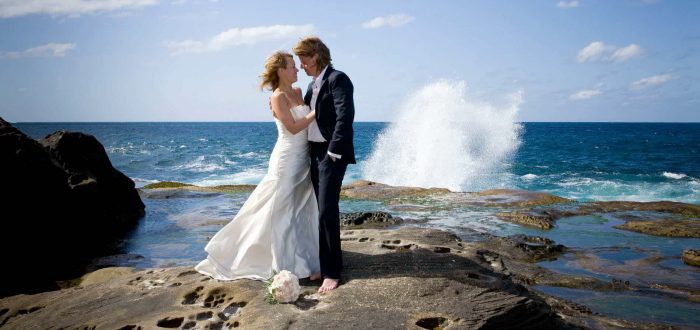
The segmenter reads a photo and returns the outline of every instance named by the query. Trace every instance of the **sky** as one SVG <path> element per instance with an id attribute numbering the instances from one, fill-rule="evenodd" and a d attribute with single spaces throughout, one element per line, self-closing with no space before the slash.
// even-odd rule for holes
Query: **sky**
<path id="1" fill-rule="evenodd" d="M 467 97 L 496 105 L 506 103 L 511 94 L 521 92 L 523 100 L 517 120 L 527 122 L 700 122 L 700 1 L 694 0 L 534 0 L 452 0 L 254 1 L 170 0 L 0 0 L 0 117 L 11 122 L 272 121 L 268 105 L 269 92 L 257 88 L 265 57 L 277 49 L 290 50 L 301 37 L 312 34 L 320 37 L 330 48 L 334 67 L 348 74 L 355 87 L 356 121 L 393 121 L 405 100 L 422 87 L 440 80 L 467 83 Z M 297 85 L 305 90 L 311 79 L 300 70 Z"/>

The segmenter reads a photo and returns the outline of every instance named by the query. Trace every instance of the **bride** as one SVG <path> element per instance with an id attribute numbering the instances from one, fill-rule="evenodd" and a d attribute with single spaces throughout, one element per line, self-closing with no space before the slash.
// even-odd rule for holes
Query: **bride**
<path id="1" fill-rule="evenodd" d="M 305 104 L 301 95 L 301 89 L 291 87 L 297 80 L 297 69 L 292 55 L 283 51 L 277 51 L 268 57 L 262 74 L 261 89 L 268 88 L 273 91 L 270 102 L 278 133 L 278 138 L 270 157 L 268 172 L 233 219 L 213 236 L 205 248 L 209 256 L 194 268 L 199 272 L 219 280 L 233 280 L 243 278 L 266 280 L 275 272 L 287 269 L 299 278 L 310 277 L 311 281 L 320 278 L 319 249 L 318 208 L 310 176 L 307 127 L 315 118 L 315 113 Z"/>

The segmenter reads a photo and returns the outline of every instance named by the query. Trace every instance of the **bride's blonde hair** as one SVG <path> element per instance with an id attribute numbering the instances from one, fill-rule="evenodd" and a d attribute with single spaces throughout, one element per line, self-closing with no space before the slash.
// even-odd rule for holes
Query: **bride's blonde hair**
<path id="1" fill-rule="evenodd" d="M 269 56 L 267 58 L 264 65 L 264 71 L 260 74 L 261 82 L 259 86 L 261 90 L 267 88 L 273 92 L 279 85 L 279 77 L 277 73 L 277 69 L 285 69 L 287 66 L 286 58 L 293 58 L 291 54 L 285 51 L 278 50 L 273 53 Z"/>

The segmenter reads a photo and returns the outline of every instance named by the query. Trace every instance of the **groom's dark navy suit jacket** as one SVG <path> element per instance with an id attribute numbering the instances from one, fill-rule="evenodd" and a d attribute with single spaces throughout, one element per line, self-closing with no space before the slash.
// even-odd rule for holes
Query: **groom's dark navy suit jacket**
<path id="1" fill-rule="evenodd" d="M 356 164 L 353 141 L 353 130 L 352 126 L 355 111 L 353 97 L 353 85 L 349 78 L 346 74 L 331 67 L 328 67 L 322 79 L 321 86 L 316 102 L 315 108 L 316 112 L 316 121 L 322 136 L 329 142 L 328 151 L 332 153 L 341 155 L 341 159 L 349 164 Z M 313 82 L 309 84 L 305 98 L 305 103 L 311 105 L 312 91 Z"/>

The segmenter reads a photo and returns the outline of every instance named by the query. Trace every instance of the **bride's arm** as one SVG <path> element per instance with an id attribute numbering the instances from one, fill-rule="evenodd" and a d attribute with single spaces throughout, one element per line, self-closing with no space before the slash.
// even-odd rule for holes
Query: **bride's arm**
<path id="1" fill-rule="evenodd" d="M 276 118 L 281 121 L 287 130 L 293 134 L 297 134 L 309 125 L 315 118 L 315 112 L 313 111 L 308 114 L 303 118 L 295 120 L 291 114 L 289 105 L 284 95 L 278 93 L 273 95 L 271 98 L 272 109 Z"/>

